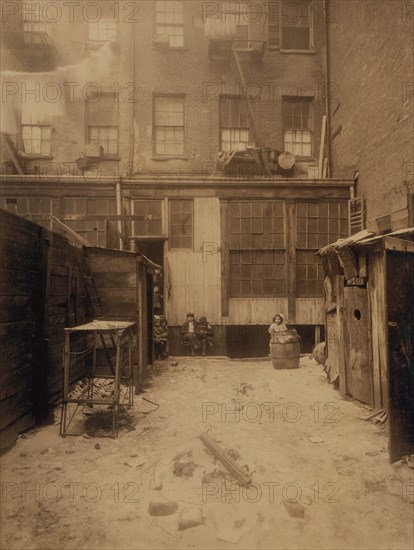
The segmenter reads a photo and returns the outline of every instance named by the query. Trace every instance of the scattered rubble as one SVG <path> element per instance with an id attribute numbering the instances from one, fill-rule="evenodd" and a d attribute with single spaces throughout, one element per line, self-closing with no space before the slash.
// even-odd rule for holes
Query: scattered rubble
<path id="1" fill-rule="evenodd" d="M 204 519 L 202 510 L 202 506 L 195 506 L 193 507 L 187 507 L 182 510 L 180 514 L 178 526 L 178 530 L 184 530 L 204 524 Z"/>
<path id="2" fill-rule="evenodd" d="M 173 514 L 178 510 L 178 506 L 177 502 L 173 501 L 169 501 L 151 500 L 149 504 L 148 511 L 149 515 L 154 516 L 167 516 Z"/>
<path id="3" fill-rule="evenodd" d="M 305 513 L 305 509 L 303 505 L 301 503 L 297 502 L 290 502 L 292 501 L 283 500 L 283 503 L 285 508 L 291 517 L 304 519 Z"/>

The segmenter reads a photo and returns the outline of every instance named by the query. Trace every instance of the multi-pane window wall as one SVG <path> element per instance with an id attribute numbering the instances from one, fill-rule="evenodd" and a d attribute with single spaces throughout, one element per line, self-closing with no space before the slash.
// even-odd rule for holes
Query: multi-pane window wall
<path id="1" fill-rule="evenodd" d="M 300 297 L 315 297 L 324 295 L 324 290 L 322 266 L 319 259 L 315 254 L 319 249 L 337 240 L 348 236 L 348 221 L 347 202 L 322 202 L 318 203 L 308 202 L 298 202 L 296 208 L 296 295 Z"/>
<path id="2" fill-rule="evenodd" d="M 284 228 L 284 211 L 282 202 L 244 202 L 234 201 L 229 204 L 229 237 L 230 259 L 230 297 L 273 297 L 286 295 L 285 267 Z"/>

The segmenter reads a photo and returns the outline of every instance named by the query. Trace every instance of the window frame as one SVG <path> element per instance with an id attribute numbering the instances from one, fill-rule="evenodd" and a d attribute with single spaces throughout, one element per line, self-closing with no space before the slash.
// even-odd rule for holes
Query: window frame
<path id="1" fill-rule="evenodd" d="M 308 1 L 308 8 L 309 28 L 309 40 L 309 47 L 305 49 L 299 48 L 288 48 L 284 47 L 283 38 L 283 28 L 294 28 L 283 24 L 284 14 L 284 5 L 292 4 L 296 3 L 289 0 L 268 0 L 268 23 L 267 27 L 269 48 L 275 50 L 279 50 L 283 53 L 298 53 L 313 54 L 315 53 L 314 44 L 314 17 L 313 0 L 296 0 L 297 2 Z M 270 17 L 270 5 L 277 5 L 278 21 L 271 22 Z M 274 43 L 270 45 L 270 25 L 273 25 L 274 31 L 276 35 Z"/>
<path id="2" fill-rule="evenodd" d="M 194 233 L 195 229 L 194 210 L 194 198 L 184 198 L 168 197 L 168 247 L 169 251 L 194 251 Z M 172 246 L 172 239 L 177 237 L 181 239 L 186 237 L 182 235 L 172 235 L 172 225 L 178 225 L 171 222 L 173 212 L 171 212 L 171 207 L 173 202 L 184 202 L 191 203 L 191 246 Z M 180 209 L 180 212 L 174 212 L 181 214 L 183 213 Z"/>
<path id="3" fill-rule="evenodd" d="M 288 294 L 287 275 L 286 221 L 285 205 L 284 201 L 260 199 L 250 200 L 234 200 L 229 202 L 228 230 L 229 234 L 229 291 L 231 299 L 254 298 L 286 298 Z M 254 282 L 253 269 L 250 270 L 250 282 L 251 294 L 242 294 L 242 278 L 236 280 L 233 276 L 234 270 L 233 266 L 240 266 L 240 278 L 242 274 L 242 253 L 252 254 L 250 262 L 243 263 L 252 267 L 259 265 L 263 266 L 268 265 L 275 269 L 282 267 L 282 271 L 280 279 L 271 278 L 267 279 L 262 278 L 262 294 L 257 294 L 254 290 Z M 272 219 L 273 229 L 272 236 L 273 242 L 267 242 L 263 239 L 269 234 L 264 226 L 266 218 L 263 214 L 263 206 L 272 206 Z M 266 259 L 266 253 L 283 256 L 283 263 L 259 263 L 255 260 L 253 255 L 259 253 Z M 272 293 L 266 293 L 263 284 L 264 280 L 272 281 L 273 289 Z M 251 231 L 243 232 L 243 223 L 246 219 L 251 221 Z M 275 231 L 275 224 L 277 219 L 282 219 L 283 226 L 280 231 Z M 242 208 L 245 204 L 249 205 L 250 212 L 249 216 L 243 216 Z M 232 228 L 236 220 L 240 220 L 240 233 L 236 232 Z M 233 283 L 240 282 L 240 293 L 233 293 Z M 243 235 L 250 235 L 251 242 L 249 246 L 243 242 Z M 231 211 L 233 207 L 240 208 L 240 216 L 234 216 Z M 254 210 L 259 204 L 261 209 L 261 216 L 254 215 Z M 239 245 L 237 247 L 233 239 L 235 235 L 240 235 Z M 281 292 L 274 292 L 282 280 Z M 254 220 L 262 220 L 258 225 L 254 230 Z M 240 262 L 233 262 L 233 257 L 240 257 Z M 281 214 L 278 215 L 275 206 L 279 206 Z M 281 241 L 278 245 L 276 236 L 281 236 Z M 259 236 L 255 243 L 255 235 Z M 263 240 L 260 244 L 260 234 Z"/>
<path id="4" fill-rule="evenodd" d="M 218 99 L 219 103 L 219 151 L 229 151 L 233 148 L 227 149 L 223 149 L 223 131 L 224 129 L 232 131 L 236 130 L 240 131 L 242 130 L 247 131 L 248 136 L 248 140 L 241 142 L 240 141 L 236 143 L 243 143 L 250 144 L 252 139 L 247 101 L 247 99 L 237 94 L 220 94 Z M 222 109 L 228 100 L 236 100 L 244 103 L 245 107 L 245 114 L 247 122 L 247 126 L 223 126 L 223 114 Z M 240 113 L 241 109 L 239 107 L 239 120 L 240 118 Z"/>
<path id="5" fill-rule="evenodd" d="M 116 128 L 117 134 L 116 145 L 116 152 L 112 153 L 106 152 L 105 147 L 102 157 L 104 158 L 115 159 L 119 158 L 120 152 L 120 128 L 119 119 L 120 115 L 119 102 L 119 97 L 114 92 L 103 92 L 99 97 L 98 101 L 85 100 L 85 144 L 94 144 L 90 137 L 90 128 Z M 117 106 L 114 110 L 116 113 L 116 125 L 106 124 L 96 124 L 98 123 L 91 124 L 91 115 L 88 105 L 98 103 L 104 97 L 113 97 L 113 103 Z M 102 143 L 98 143 L 97 145 L 102 145 Z M 108 144 L 111 140 L 107 140 Z"/>
<path id="6" fill-rule="evenodd" d="M 25 123 L 21 122 L 20 130 L 22 149 L 29 158 L 33 158 L 46 159 L 52 157 L 52 125 L 48 124 Z M 30 152 L 30 153 L 25 150 L 25 141 L 30 141 L 24 139 L 24 129 L 25 127 L 33 129 L 34 128 L 40 128 L 42 134 L 43 129 L 49 129 L 49 135 L 48 139 L 42 139 L 41 135 L 40 140 L 36 140 L 31 136 L 30 142 L 36 141 L 40 141 L 40 149 L 42 149 L 42 142 L 49 142 L 49 148 L 48 153 L 42 154 L 42 152 Z"/>
<path id="7" fill-rule="evenodd" d="M 282 133 L 283 145 L 284 151 L 294 154 L 296 159 L 309 161 L 309 160 L 314 158 L 315 149 L 314 128 L 314 97 L 304 96 L 296 97 L 285 95 L 282 98 Z M 310 155 L 298 155 L 293 152 L 285 148 L 285 133 L 289 131 L 293 132 L 298 131 L 302 132 L 307 131 L 302 128 L 303 124 L 303 111 L 301 107 L 301 129 L 291 128 L 285 128 L 285 116 L 284 109 L 285 105 L 299 103 L 309 103 L 309 123 L 310 145 Z M 305 142 L 301 141 L 302 150 Z"/>
<path id="8" fill-rule="evenodd" d="M 174 23 L 170 24 L 157 22 L 157 14 L 160 13 L 157 9 L 157 4 L 159 0 L 155 0 L 153 7 L 153 34 L 154 38 L 153 42 L 156 43 L 156 38 L 163 35 L 157 32 L 157 27 L 160 25 L 174 27 L 181 27 L 183 32 L 182 35 L 182 45 L 178 46 L 171 44 L 171 36 L 181 36 L 179 35 L 168 35 L 169 39 L 168 49 L 181 50 L 186 49 L 185 30 L 185 0 L 160 0 L 165 2 L 169 1 L 174 3 L 176 1 L 182 3 L 182 23 Z M 160 12 L 163 13 L 177 13 L 175 12 Z"/>
<path id="9" fill-rule="evenodd" d="M 118 42 L 118 27 L 117 23 L 114 18 L 108 16 L 106 17 L 101 17 L 98 21 L 94 22 L 88 22 L 88 37 L 87 42 L 91 45 L 102 45 L 108 42 Z M 112 23 L 115 30 L 115 37 L 109 37 L 105 39 L 97 39 L 91 38 L 91 30 L 93 25 L 96 25 L 98 34 L 103 30 L 98 27 L 103 21 L 108 21 Z M 107 25 L 106 32 L 109 33 Z"/>
<path id="10" fill-rule="evenodd" d="M 153 219 L 149 220 L 148 219 L 140 220 L 134 220 L 134 236 L 138 237 L 141 239 L 161 239 L 165 238 L 164 210 L 164 199 L 145 199 L 133 198 L 133 208 L 134 216 L 138 216 L 137 212 L 138 204 L 142 203 L 143 204 L 147 205 L 151 203 L 159 204 L 160 208 L 160 218 Z M 150 232 L 150 225 L 151 221 L 161 221 L 161 228 L 160 233 Z M 147 233 L 138 233 L 137 228 L 138 224 L 143 222 L 147 223 Z M 153 215 L 146 213 L 144 216 Z"/>
<path id="11" fill-rule="evenodd" d="M 186 109 L 185 94 L 153 94 L 153 114 L 152 118 L 153 122 L 152 126 L 153 138 L 152 137 L 153 145 L 153 157 L 159 159 L 175 159 L 182 159 L 186 157 Z M 159 126 L 157 126 L 156 121 L 156 113 L 157 115 L 156 105 L 157 99 L 163 99 L 161 98 L 181 99 L 183 108 L 182 112 L 183 122 L 182 128 L 183 130 L 182 149 L 182 153 L 179 154 L 175 153 L 166 153 L 162 154 L 157 152 L 157 133 L 156 131 Z M 181 126 L 171 126 L 174 128 L 178 128 Z M 169 126 L 163 126 L 162 127 L 166 128 Z"/>

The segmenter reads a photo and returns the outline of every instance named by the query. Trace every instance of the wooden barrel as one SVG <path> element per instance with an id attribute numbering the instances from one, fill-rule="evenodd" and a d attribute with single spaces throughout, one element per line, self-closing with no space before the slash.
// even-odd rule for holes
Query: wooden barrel
<path id="1" fill-rule="evenodd" d="M 274 369 L 288 369 L 299 368 L 300 356 L 300 339 L 296 332 L 288 330 L 280 333 L 273 333 L 270 342 L 270 354 Z"/>

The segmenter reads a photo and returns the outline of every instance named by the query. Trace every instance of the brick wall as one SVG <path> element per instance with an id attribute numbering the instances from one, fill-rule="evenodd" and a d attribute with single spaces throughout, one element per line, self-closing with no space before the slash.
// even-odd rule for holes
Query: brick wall
<path id="1" fill-rule="evenodd" d="M 414 190 L 413 163 L 413 115 L 414 97 L 413 93 L 414 13 L 412 2 L 393 0 L 348 0 L 344 2 L 332 2 L 328 42 L 329 62 L 332 156 L 334 177 L 352 177 L 355 171 L 359 172 L 357 194 L 365 199 L 367 220 L 391 214 L 391 228 L 396 229 L 407 224 L 407 193 Z"/>
<path id="2" fill-rule="evenodd" d="M 246 93 L 233 63 L 227 68 L 211 67 L 208 54 L 209 42 L 204 35 L 203 11 L 206 3 L 200 0 L 184 1 L 184 49 L 161 48 L 154 45 L 154 2 L 143 1 L 115 3 L 119 7 L 118 48 L 105 77 L 97 82 L 103 91 L 113 92 L 115 86 L 120 91 L 119 108 L 119 158 L 98 162 L 101 175 L 122 175 L 131 159 L 138 173 L 199 173 L 213 170 L 219 145 L 219 93 L 239 90 Z M 274 49 L 267 49 L 262 67 L 250 61 L 246 78 L 250 89 L 259 97 L 253 105 L 257 130 L 257 143 L 283 150 L 282 112 L 282 96 L 288 92 L 313 98 L 314 106 L 313 156 L 317 159 L 319 152 L 321 120 L 325 110 L 324 83 L 324 27 L 321 12 L 322 0 L 314 0 L 313 32 L 315 51 L 307 53 L 289 53 Z M 52 158 L 29 161 L 29 170 L 37 164 L 41 172 L 51 177 L 70 173 L 81 174 L 74 163 L 84 149 L 86 132 L 85 125 L 85 82 L 79 86 L 75 83 L 70 95 L 68 85 L 64 86 L 65 92 L 59 102 L 64 103 L 64 113 L 52 119 Z M 183 159 L 153 160 L 153 93 L 185 95 L 185 154 Z M 49 25 L 49 32 L 58 51 L 59 66 L 77 63 L 91 51 L 87 48 L 88 25 L 81 7 L 74 8 L 73 17 L 66 6 L 59 20 Z M 240 17 L 250 22 L 250 37 L 255 40 L 267 40 L 267 1 L 248 2 L 256 11 L 255 15 L 242 11 Z M 101 1 L 102 16 L 115 17 L 113 3 Z M 92 9 L 86 14 L 89 19 L 93 17 Z M 137 6 L 136 14 L 130 11 L 133 5 Z M 89 81 L 95 82 L 92 73 Z"/>

